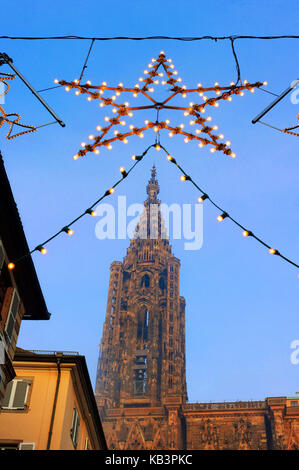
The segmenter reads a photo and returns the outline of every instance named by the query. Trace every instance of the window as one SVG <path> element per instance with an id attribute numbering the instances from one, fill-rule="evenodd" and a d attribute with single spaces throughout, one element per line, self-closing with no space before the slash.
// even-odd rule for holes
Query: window
<path id="1" fill-rule="evenodd" d="M 35 448 L 35 443 L 20 443 L 19 448 L 19 450 L 34 450 Z"/>
<path id="2" fill-rule="evenodd" d="M 291 406 L 298 406 L 298 401 L 291 401 Z"/>
<path id="3" fill-rule="evenodd" d="M 148 274 L 145 274 L 142 278 L 140 283 L 140 287 L 142 287 L 149 288 L 150 286 L 150 278 Z"/>
<path id="4" fill-rule="evenodd" d="M 138 313 L 137 320 L 137 339 L 140 339 L 146 341 L 148 338 L 148 331 L 149 313 L 148 309 L 145 308 L 147 307 L 143 307 Z"/>
<path id="5" fill-rule="evenodd" d="M 85 450 L 90 450 L 89 444 L 89 440 L 87 436 L 85 442 Z"/>
<path id="6" fill-rule="evenodd" d="M 20 299 L 18 294 L 16 290 L 14 288 L 12 297 L 8 315 L 5 327 L 5 331 L 6 335 L 9 340 L 10 343 L 12 338 L 12 337 L 16 319 L 18 312 L 20 303 Z"/>
<path id="7" fill-rule="evenodd" d="M 6 390 L 5 396 L 2 403 L 2 409 L 13 409 L 17 410 L 21 409 L 25 409 L 30 383 L 26 380 L 15 379 L 8 383 Z"/>
<path id="8" fill-rule="evenodd" d="M 72 424 L 71 433 L 71 438 L 75 449 L 77 448 L 78 438 L 78 434 L 80 422 L 79 416 L 77 411 L 76 407 L 74 407 L 73 412 Z"/>

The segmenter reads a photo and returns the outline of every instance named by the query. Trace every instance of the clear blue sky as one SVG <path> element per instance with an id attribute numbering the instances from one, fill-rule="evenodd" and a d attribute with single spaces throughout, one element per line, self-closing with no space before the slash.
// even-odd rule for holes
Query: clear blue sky
<path id="1" fill-rule="evenodd" d="M 187 382 L 190 401 L 209 401 L 261 399 L 267 396 L 293 395 L 298 390 L 298 367 L 290 363 L 290 342 L 299 338 L 297 270 L 269 252 L 251 239 L 244 239 L 239 230 L 228 221 L 216 223 L 217 212 L 211 205 L 204 204 L 204 245 L 198 252 L 184 251 L 183 241 L 172 242 L 174 254 L 181 260 L 181 293 L 186 299 Z M 270 95 L 257 91 L 234 99 L 209 113 L 231 143 L 238 157 L 234 160 L 226 158 L 219 152 L 213 155 L 206 149 L 200 151 L 194 142 L 186 145 L 180 137 L 171 140 L 165 132 L 161 141 L 202 187 L 234 217 L 287 256 L 299 262 L 298 237 L 299 212 L 298 207 L 298 138 L 285 135 L 259 124 L 252 125 L 250 120 L 273 99 Z M 128 145 L 115 144 L 114 149 L 74 162 L 72 156 L 107 113 L 96 104 L 59 89 L 42 94 L 67 125 L 64 130 L 57 125 L 44 128 L 35 133 L 9 141 L 4 141 L 4 128 L 0 129 L 2 153 L 30 246 L 34 247 L 81 212 L 118 178 L 120 165 L 129 167 L 131 154 L 140 152 L 153 141 L 150 133 L 142 140 L 132 138 Z M 199 1 L 130 1 L 123 2 L 35 1 L 10 1 L 5 8 L 6 19 L 1 26 L 1 35 L 75 35 L 98 36 L 129 35 L 133 36 L 160 35 L 188 36 L 245 34 L 256 35 L 298 34 L 299 10 L 297 1 L 238 0 L 205 2 Z M 92 382 L 95 378 L 99 346 L 105 314 L 110 262 L 123 259 L 129 240 L 98 240 L 94 233 L 96 220 L 87 217 L 75 226 L 74 237 L 61 236 L 48 245 L 48 255 L 33 254 L 34 261 L 52 319 L 47 322 L 23 322 L 19 339 L 20 347 L 31 349 L 74 350 L 86 355 Z M 206 41 L 189 43 L 165 41 L 121 42 L 96 42 L 84 77 L 95 83 L 119 84 L 134 85 L 148 63 L 162 49 L 174 62 L 186 85 L 228 83 L 237 77 L 229 42 Z M 89 45 L 86 41 L 18 41 L 2 40 L 0 49 L 10 55 L 27 79 L 38 89 L 52 86 L 54 77 L 71 80 L 79 76 Z M 239 40 L 236 44 L 243 79 L 269 81 L 268 90 L 282 92 L 298 75 L 298 40 L 259 41 Z M 187 183 L 181 183 L 175 167 L 171 167 L 162 154 L 152 151 L 115 195 L 127 195 L 128 203 L 143 202 L 151 165 L 155 162 L 161 189 L 160 198 L 170 204 L 195 202 L 198 193 Z M 15 80 L 6 101 L 5 110 L 21 112 L 22 122 L 37 125 L 53 120 L 24 86 Z M 281 127 L 295 124 L 299 108 L 286 99 L 266 120 Z M 113 195 L 109 202 L 117 201 Z"/>

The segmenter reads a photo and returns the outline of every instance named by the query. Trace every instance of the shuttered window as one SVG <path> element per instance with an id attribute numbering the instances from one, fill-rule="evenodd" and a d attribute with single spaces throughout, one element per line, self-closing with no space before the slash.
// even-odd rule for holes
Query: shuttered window
<path id="1" fill-rule="evenodd" d="M 19 450 L 34 450 L 35 448 L 35 443 L 20 443 L 19 446 Z"/>
<path id="2" fill-rule="evenodd" d="M 18 380 L 14 379 L 16 380 L 11 381 L 7 386 L 5 395 L 2 404 L 2 409 L 24 409 L 26 405 L 27 397 L 30 383 L 26 380 Z"/>
<path id="3" fill-rule="evenodd" d="M 10 343 L 11 341 L 16 319 L 18 312 L 20 303 L 20 299 L 18 294 L 16 290 L 14 290 L 12 298 L 8 315 L 5 327 L 5 332 Z"/>
<path id="4" fill-rule="evenodd" d="M 74 446 L 76 449 L 78 442 L 78 437 L 80 421 L 78 413 L 76 409 L 76 407 L 74 407 L 73 412 L 72 424 L 71 433 L 71 438 Z"/>

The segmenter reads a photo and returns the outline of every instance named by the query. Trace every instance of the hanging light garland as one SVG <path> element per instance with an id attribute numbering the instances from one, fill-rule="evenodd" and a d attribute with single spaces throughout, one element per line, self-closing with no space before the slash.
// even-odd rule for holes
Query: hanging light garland
<path id="1" fill-rule="evenodd" d="M 268 244 L 258 237 L 247 227 L 241 224 L 231 216 L 210 197 L 204 189 L 200 188 L 190 175 L 187 174 L 179 164 L 175 158 L 171 156 L 163 145 L 155 143 L 146 148 L 146 150 L 140 155 L 133 155 L 132 158 L 135 162 L 127 172 L 124 167 L 120 167 L 120 170 L 122 177 L 112 186 L 96 201 L 76 218 L 66 225 L 53 235 L 30 251 L 15 261 L 8 264 L 8 269 L 13 270 L 16 266 L 16 264 L 26 257 L 30 256 L 33 252 L 38 251 L 42 254 L 46 254 L 48 250 L 44 247 L 51 241 L 62 233 L 72 236 L 75 232 L 71 227 L 79 220 L 86 215 L 95 216 L 97 215 L 94 207 L 106 197 L 114 193 L 115 187 L 121 183 L 125 179 L 153 146 L 158 151 L 162 150 L 166 153 L 168 161 L 176 166 L 182 174 L 180 178 L 181 182 L 188 181 L 202 194 L 197 200 L 200 204 L 206 200 L 219 210 L 219 214 L 216 221 L 221 222 L 225 219 L 228 219 L 241 229 L 242 234 L 245 238 L 250 237 L 254 238 L 259 243 L 268 249 L 269 253 L 277 256 L 296 267 L 299 268 L 299 264 L 298 264 L 281 254 L 279 250 Z"/>
<path id="2" fill-rule="evenodd" d="M 141 155 L 135 155 L 133 159 L 135 162 L 130 168 L 127 172 L 124 167 L 120 167 L 121 178 L 114 184 L 110 188 L 106 190 L 104 194 L 85 210 L 78 216 L 73 220 L 59 230 L 42 243 L 38 245 L 33 249 L 25 254 L 21 257 L 16 260 L 8 262 L 8 268 L 11 270 L 15 269 L 17 263 L 18 263 L 29 256 L 33 253 L 37 251 L 44 255 L 47 253 L 46 245 L 61 234 L 64 233 L 70 236 L 74 235 L 74 231 L 71 227 L 78 221 L 86 215 L 89 215 L 94 217 L 98 215 L 97 214 L 94 208 L 99 203 L 105 198 L 114 193 L 115 189 L 132 171 L 148 152 L 151 147 L 155 147 L 157 145 L 153 144 L 148 147 Z"/>
<path id="3" fill-rule="evenodd" d="M 103 146 L 112 150 L 112 142 L 121 141 L 126 145 L 129 136 L 136 135 L 143 139 L 145 130 L 152 129 L 158 134 L 163 129 L 168 131 L 169 137 L 179 134 L 184 136 L 185 144 L 192 140 L 197 141 L 200 148 L 209 145 L 211 152 L 220 151 L 233 158 L 237 155 L 230 148 L 230 141 L 221 142 L 224 138 L 223 134 L 216 135 L 217 126 L 210 125 L 211 117 L 202 117 L 208 106 L 218 107 L 221 100 L 231 101 L 233 95 L 243 96 L 245 90 L 254 91 L 254 89 L 266 85 L 266 82 L 247 83 L 246 79 L 242 82 L 238 73 L 239 85 L 233 82 L 228 86 L 221 86 L 216 82 L 214 86 L 205 88 L 199 83 L 196 88 L 188 89 L 185 85 L 181 85 L 181 78 L 177 77 L 178 74 L 171 59 L 167 59 L 163 51 L 161 51 L 159 57 L 150 63 L 137 84 L 132 88 L 127 88 L 120 82 L 117 87 L 109 87 L 105 81 L 99 86 L 93 86 L 89 80 L 83 86 L 78 79 L 71 82 L 55 79 L 55 83 L 64 86 L 66 91 L 74 89 L 76 95 L 86 94 L 88 101 L 98 100 L 100 107 L 112 106 L 113 117 L 105 117 L 106 125 L 95 128 L 101 133 L 97 135 L 89 134 L 90 143 L 82 142 L 80 150 L 72 157 L 76 160 L 90 152 L 99 153 L 99 147 Z M 108 132 L 116 126 L 126 126 L 125 117 L 133 117 L 133 111 L 150 110 L 157 110 L 157 118 L 155 122 L 146 120 L 143 127 L 137 127 L 131 124 L 130 131 L 123 133 L 118 130 L 114 130 L 114 137 L 109 137 Z M 169 120 L 159 121 L 159 113 L 162 109 L 183 111 L 185 117 L 190 116 L 190 125 L 198 125 L 194 133 L 184 131 L 184 124 L 171 126 Z M 127 101 L 122 104 L 116 104 L 117 97 L 124 92 L 131 93 L 134 98 L 142 94 L 151 104 L 144 106 L 130 106 Z M 150 94 L 154 92 L 153 84 L 159 84 L 159 79 L 164 77 L 163 69 L 167 76 L 161 81 L 162 85 L 170 85 L 170 96 L 162 102 L 156 101 Z M 201 105 L 190 101 L 188 106 L 172 106 L 168 104 L 174 97 L 179 96 L 185 98 L 192 93 L 197 93 L 202 99 Z M 114 95 L 106 98 L 102 96 L 105 91 L 113 91 Z M 215 92 L 216 97 L 209 98 L 204 94 L 208 92 Z"/>
<path id="4" fill-rule="evenodd" d="M 36 131 L 37 129 L 35 126 L 25 125 L 19 122 L 22 117 L 17 113 L 6 113 L 3 107 L 0 104 L 0 129 L 5 122 L 9 125 L 9 129 L 5 137 L 9 140 L 28 133 Z M 0 81 L 5 87 L 4 91 L 0 94 L 0 98 L 6 95 L 10 89 L 10 85 L 8 81 L 14 79 L 15 75 L 12 74 L 0 73 Z M 12 135 L 12 130 L 15 125 L 19 126 L 26 129 L 28 129 L 24 131 L 22 131 Z M 10 118 L 14 117 L 14 119 Z"/>
<path id="5" fill-rule="evenodd" d="M 275 248 L 274 248 L 262 240 L 258 237 L 250 230 L 231 217 L 228 212 L 215 203 L 207 193 L 195 183 L 191 176 L 187 174 L 179 164 L 175 158 L 170 155 L 166 148 L 161 145 L 159 145 L 157 149 L 158 150 L 162 149 L 167 155 L 167 160 L 171 163 L 175 164 L 182 174 L 181 178 L 180 176 L 181 181 L 190 181 L 192 184 L 201 194 L 197 201 L 201 203 L 207 200 L 215 207 L 219 210 L 220 213 L 217 217 L 217 221 L 221 223 L 224 219 L 228 219 L 231 221 L 242 230 L 242 235 L 245 237 L 251 237 L 253 238 L 262 245 L 267 248 L 270 254 L 276 255 L 283 259 L 294 266 L 299 268 L 299 264 L 294 262 L 283 255 Z"/>

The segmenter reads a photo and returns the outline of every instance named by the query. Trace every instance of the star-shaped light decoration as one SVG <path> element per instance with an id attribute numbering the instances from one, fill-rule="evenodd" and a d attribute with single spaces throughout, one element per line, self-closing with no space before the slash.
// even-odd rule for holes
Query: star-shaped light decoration
<path id="1" fill-rule="evenodd" d="M 128 144 L 128 136 L 137 135 L 142 138 L 145 130 L 152 129 L 158 133 L 163 129 L 167 129 L 170 137 L 179 134 L 185 136 L 185 143 L 195 139 L 200 147 L 210 145 L 210 152 L 221 151 L 225 154 L 234 158 L 235 154 L 231 150 L 229 141 L 219 142 L 225 137 L 221 134 L 216 136 L 213 131 L 217 130 L 217 126 L 210 126 L 211 117 L 203 118 L 207 106 L 219 107 L 219 100 L 232 100 L 232 95 L 244 95 L 244 90 L 253 90 L 267 84 L 264 82 L 257 82 L 252 84 L 245 81 L 238 85 L 232 82 L 229 86 L 221 86 L 216 82 L 213 87 L 204 88 L 200 83 L 197 88 L 187 89 L 185 85 L 181 85 L 181 78 L 176 78 L 178 73 L 175 69 L 171 59 L 167 59 L 163 51 L 148 66 L 148 70 L 144 70 L 144 76 L 139 78 L 140 84 L 136 84 L 134 88 L 127 88 L 121 83 L 116 87 L 109 87 L 105 81 L 99 86 L 92 86 L 89 80 L 83 86 L 78 79 L 71 82 L 54 79 L 55 83 L 65 86 L 66 92 L 75 89 L 75 95 L 86 94 L 89 101 L 100 100 L 100 107 L 112 106 L 113 117 L 105 117 L 106 126 L 96 126 L 100 134 L 96 136 L 90 134 L 91 144 L 81 143 L 82 149 L 73 157 L 75 160 L 86 155 L 87 152 L 99 153 L 99 147 L 104 146 L 112 150 L 112 142 L 120 140 Z M 133 111 L 146 110 L 157 110 L 157 118 L 155 122 L 145 120 L 145 126 L 139 128 L 131 124 L 129 132 L 121 133 L 117 130 L 114 131 L 114 137 L 109 137 L 108 133 L 113 127 L 126 124 L 123 118 L 126 116 L 133 117 Z M 197 124 L 198 126 L 194 133 L 184 131 L 184 124 L 172 128 L 169 120 L 159 121 L 159 113 L 162 109 L 183 111 L 185 116 L 191 116 L 190 125 Z M 170 85 L 170 96 L 162 102 L 157 101 L 149 94 L 154 92 L 152 85 L 160 83 L 156 77 L 163 77 L 162 68 L 168 78 L 162 81 L 162 85 Z M 116 103 L 117 97 L 123 92 L 132 93 L 134 98 L 141 94 L 152 103 L 147 106 L 140 106 L 130 107 L 128 102 L 121 104 Z M 169 102 L 176 96 L 180 95 L 185 99 L 189 93 L 198 93 L 202 100 L 201 105 L 190 102 L 188 107 L 170 106 Z M 102 96 L 106 90 L 116 92 L 113 96 L 106 98 Z M 203 94 L 214 90 L 217 96 L 209 98 Z"/>
<path id="2" fill-rule="evenodd" d="M 36 128 L 33 126 L 21 124 L 19 121 L 22 117 L 17 113 L 13 113 L 7 114 L 2 106 L 0 104 L 0 129 L 5 122 L 9 125 L 9 129 L 5 137 L 9 140 L 19 136 L 27 133 L 36 131 Z M 10 85 L 8 81 L 14 79 L 16 75 L 1 73 L 0 76 L 0 83 L 3 83 L 6 87 L 2 93 L 0 93 L 0 98 L 6 95 L 10 89 Z M 29 130 L 24 131 L 11 135 L 14 124 Z M 14 119 L 10 119 L 8 118 L 14 117 Z"/>

